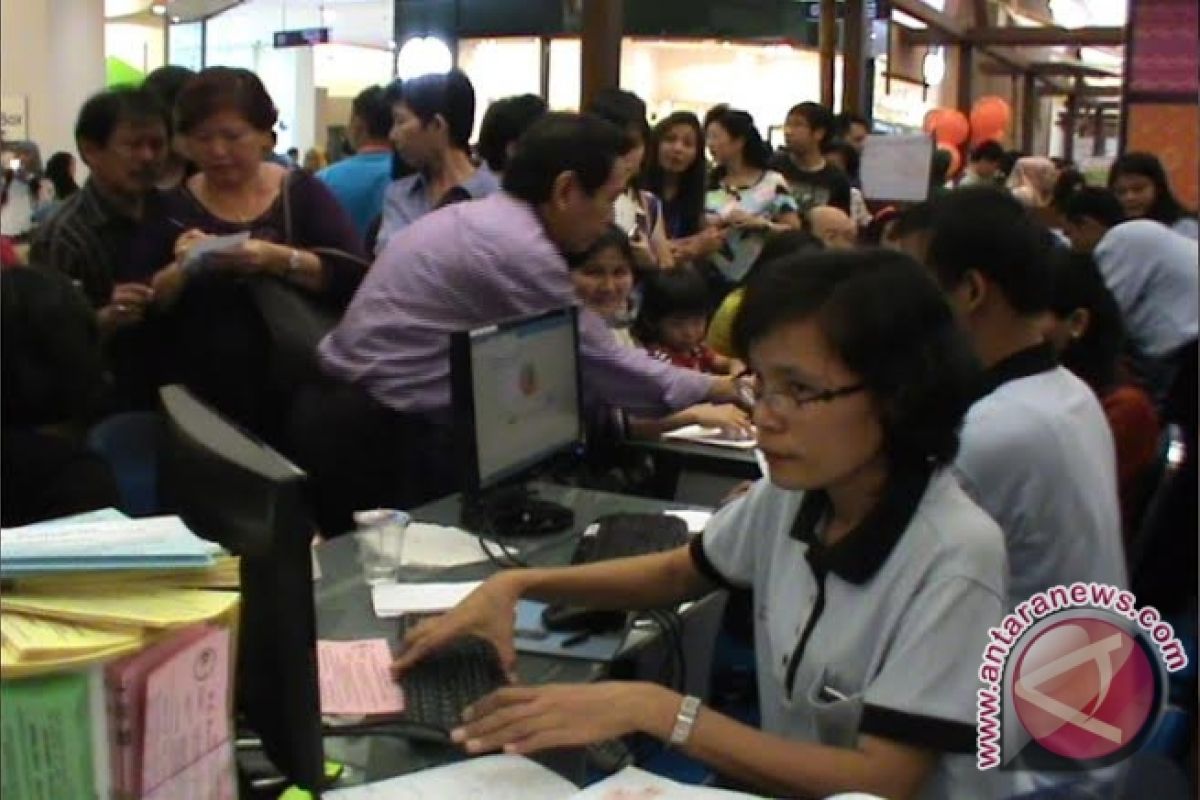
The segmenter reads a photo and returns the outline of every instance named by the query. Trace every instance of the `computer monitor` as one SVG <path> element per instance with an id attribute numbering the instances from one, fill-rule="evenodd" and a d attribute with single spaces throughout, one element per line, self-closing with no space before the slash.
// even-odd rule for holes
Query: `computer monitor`
<path id="1" fill-rule="evenodd" d="M 470 521 L 495 525 L 504 520 L 515 521 L 515 533 L 551 532 L 571 524 L 561 507 L 529 501 L 519 482 L 538 467 L 564 453 L 577 450 L 583 440 L 577 309 L 566 307 L 452 334 L 450 352 L 455 439 L 462 479 L 464 509 L 490 518 Z"/>
<path id="2" fill-rule="evenodd" d="M 318 796 L 322 788 L 324 766 L 318 684 L 311 545 L 314 528 L 302 496 L 305 474 L 281 455 L 235 427 L 181 386 L 169 386 L 159 390 L 167 421 L 160 461 L 160 479 L 164 500 L 197 535 L 218 543 L 240 557 L 241 600 L 236 681 L 237 703 L 251 729 L 261 738 L 266 755 L 291 783 Z"/>

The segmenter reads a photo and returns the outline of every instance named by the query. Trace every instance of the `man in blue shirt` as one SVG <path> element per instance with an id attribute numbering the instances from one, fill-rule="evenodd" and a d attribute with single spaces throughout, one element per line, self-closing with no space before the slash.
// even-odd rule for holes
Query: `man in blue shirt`
<path id="1" fill-rule="evenodd" d="M 385 88 L 373 86 L 361 92 L 353 101 L 349 130 L 349 139 L 355 154 L 322 170 L 318 174 L 349 214 L 360 234 L 365 240 L 370 223 L 382 213 L 384 195 L 391 180 L 392 150 L 389 135 L 392 124 L 391 104 Z"/>
<path id="2" fill-rule="evenodd" d="M 425 75 L 406 81 L 399 96 L 392 98 L 393 125 L 390 138 L 405 163 L 415 169 L 416 173 L 393 182 L 386 191 L 381 224 L 375 246 L 375 255 L 380 257 L 391 237 L 434 209 L 457 202 L 485 197 L 499 188 L 497 177 L 487 169 L 479 169 L 471 159 L 469 143 L 474 123 L 475 93 L 469 78 L 461 70 L 455 69 L 448 72 Z"/>

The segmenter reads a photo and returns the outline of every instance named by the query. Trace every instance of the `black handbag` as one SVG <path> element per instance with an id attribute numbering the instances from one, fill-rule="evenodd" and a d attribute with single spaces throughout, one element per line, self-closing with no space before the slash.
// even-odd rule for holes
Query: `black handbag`
<path id="1" fill-rule="evenodd" d="M 270 339 L 270 371 L 273 385 L 289 394 L 301 385 L 319 377 L 315 350 L 320 342 L 338 323 L 343 309 L 322 302 L 314 296 L 278 277 L 264 276 L 251 282 L 251 294 L 267 328 Z M 282 188 L 285 245 L 295 245 L 290 195 L 291 176 L 289 172 Z M 366 262 L 351 253 L 335 248 L 304 248 L 317 255 Z"/>

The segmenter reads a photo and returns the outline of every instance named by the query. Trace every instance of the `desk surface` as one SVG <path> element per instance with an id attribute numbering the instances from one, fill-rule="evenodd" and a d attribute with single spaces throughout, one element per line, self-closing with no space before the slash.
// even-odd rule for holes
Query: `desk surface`
<path id="1" fill-rule="evenodd" d="M 379 619 L 374 616 L 369 587 L 363 582 L 354 536 L 344 536 L 319 545 L 316 550 L 321 575 L 315 587 L 318 638 L 340 640 L 386 638 L 396 650 L 397 619 Z M 536 566 L 564 565 L 570 560 L 578 535 L 598 517 L 616 512 L 653 513 L 684 507 L 677 503 L 537 483 L 538 496 L 565 505 L 575 511 L 574 529 L 554 536 L 514 541 L 526 562 Z M 343 786 L 378 780 L 461 758 L 457 750 L 384 735 L 326 738 L 327 757 L 347 765 Z M 602 676 L 605 665 L 578 660 L 521 654 L 518 660 L 518 673 L 523 683 L 588 682 Z M 407 569 L 402 572 L 403 581 L 480 580 L 498 569 L 488 561 L 479 564 L 443 570 Z M 449 525 L 457 524 L 461 507 L 460 498 L 456 495 L 413 510 L 412 517 L 418 521 Z"/>
<path id="2" fill-rule="evenodd" d="M 720 474 L 733 474 L 737 477 L 756 478 L 761 475 L 753 449 L 728 447 L 668 438 L 657 440 L 629 440 L 628 446 L 673 457 L 682 461 L 687 465 L 710 469 Z"/>

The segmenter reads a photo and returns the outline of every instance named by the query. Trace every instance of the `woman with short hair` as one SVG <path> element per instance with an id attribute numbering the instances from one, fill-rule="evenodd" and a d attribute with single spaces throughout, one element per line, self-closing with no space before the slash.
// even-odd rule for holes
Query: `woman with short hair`
<path id="1" fill-rule="evenodd" d="M 623 682 L 502 688 L 468 708 L 452 739 L 473 754 L 496 750 L 522 754 L 642 733 L 672 744 L 723 775 L 773 795 L 820 797 L 854 791 L 896 797 L 953 798 L 990 796 L 992 776 L 975 768 L 977 659 L 1004 613 L 1006 560 L 1001 529 L 963 492 L 949 467 L 958 448 L 960 424 L 975 395 L 980 370 L 944 296 L 923 267 L 901 254 L 876 250 L 803 255 L 767 262 L 750 282 L 733 337 L 752 372 L 753 418 L 770 473 L 741 498 L 720 510 L 691 544 L 669 552 L 564 568 L 511 570 L 493 576 L 448 614 L 420 625 L 407 635 L 396 669 L 401 672 L 463 634 L 482 636 L 496 645 L 504 668 L 514 668 L 514 609 L 520 597 L 600 609 L 673 607 L 725 585 L 752 587 L 761 726 L 746 725 L 656 683 Z"/>

